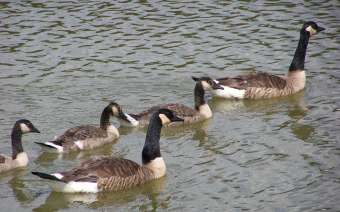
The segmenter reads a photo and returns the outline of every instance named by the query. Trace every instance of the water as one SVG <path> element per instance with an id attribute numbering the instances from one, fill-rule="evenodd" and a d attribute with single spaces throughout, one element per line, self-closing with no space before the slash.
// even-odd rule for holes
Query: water
<path id="1" fill-rule="evenodd" d="M 0 175 L 0 207 L 2 211 L 51 211 L 55 210 L 78 211 L 89 211 L 97 209 L 104 211 L 152 210 L 187 211 L 209 210 L 214 211 L 339 211 L 340 191 L 339 140 L 340 112 L 333 112 L 334 108 L 340 107 L 340 61 L 340 19 L 339 15 L 340 5 L 338 1 L 286 1 L 238 1 L 232 2 L 180 1 L 54 1 L 0 1 L 0 121 L 0 152 L 11 154 L 9 133 L 15 120 L 24 117 L 30 119 L 43 133 L 24 136 L 24 148 L 29 154 L 31 160 L 27 169 L 14 171 Z M 167 165 L 167 177 L 125 192 L 94 195 L 65 195 L 52 192 L 46 184 L 29 173 L 34 170 L 51 172 L 66 170 L 95 155 L 117 155 L 140 162 L 145 131 L 121 129 L 122 136 L 117 143 L 92 151 L 61 156 L 44 152 L 32 141 L 47 141 L 70 127 L 81 124 L 98 124 L 100 112 L 110 99 L 117 100 L 127 112 L 137 112 L 155 104 L 175 102 L 193 105 L 193 82 L 190 77 L 206 75 L 217 77 L 240 74 L 255 70 L 281 74 L 286 73 L 298 41 L 298 32 L 304 20 L 314 20 L 327 29 L 310 41 L 306 58 L 307 84 L 305 91 L 289 97 L 262 101 L 230 101 L 208 98 L 214 113 L 214 119 L 188 127 L 164 130 L 161 140 L 161 149 Z"/>

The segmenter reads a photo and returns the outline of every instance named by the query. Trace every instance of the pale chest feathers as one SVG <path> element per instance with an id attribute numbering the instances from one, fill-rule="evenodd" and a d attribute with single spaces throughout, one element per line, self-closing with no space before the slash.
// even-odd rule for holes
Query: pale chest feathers
<path id="1" fill-rule="evenodd" d="M 114 138 L 118 138 L 119 136 L 119 132 L 117 128 L 112 125 L 111 125 L 107 127 L 107 132 L 108 136 Z"/>
<path id="2" fill-rule="evenodd" d="M 14 161 L 17 167 L 23 167 L 27 166 L 27 165 L 29 161 L 27 154 L 24 152 L 20 152 L 22 153 L 19 153 Z"/>
<path id="3" fill-rule="evenodd" d="M 206 104 L 208 103 L 204 104 L 200 106 L 199 107 L 199 112 L 202 117 L 207 119 L 211 117 L 212 117 L 212 112 L 208 104 Z"/>
<path id="4" fill-rule="evenodd" d="M 152 171 L 154 175 L 155 179 L 157 179 L 163 177 L 166 173 L 166 166 L 164 161 L 162 157 L 158 157 L 146 164 L 144 166 Z"/>
<path id="5" fill-rule="evenodd" d="M 288 73 L 287 78 L 288 87 L 292 87 L 290 88 L 293 89 L 294 92 L 297 92 L 305 88 L 306 78 L 305 71 L 295 71 L 291 73 Z"/>

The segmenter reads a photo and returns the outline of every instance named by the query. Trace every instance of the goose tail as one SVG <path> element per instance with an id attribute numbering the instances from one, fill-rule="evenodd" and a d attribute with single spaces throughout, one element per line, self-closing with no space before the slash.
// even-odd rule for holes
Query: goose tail
<path id="1" fill-rule="evenodd" d="M 42 142 L 44 143 L 40 142 L 33 142 L 43 147 L 47 147 L 47 148 L 55 150 L 59 152 L 63 152 L 63 147 L 53 143 L 54 142 L 51 141 L 47 142 Z"/>
<path id="2" fill-rule="evenodd" d="M 37 176 L 43 179 L 49 180 L 49 184 L 53 190 L 57 192 L 70 193 L 96 193 L 100 191 L 97 182 L 77 181 L 67 181 L 63 180 L 63 175 L 59 173 L 50 174 L 39 172 L 32 172 L 32 174 Z"/>
<path id="3" fill-rule="evenodd" d="M 31 172 L 32 174 L 37 176 L 43 179 L 45 179 L 55 181 L 63 182 L 62 180 L 57 177 L 53 175 L 41 172 Z"/>

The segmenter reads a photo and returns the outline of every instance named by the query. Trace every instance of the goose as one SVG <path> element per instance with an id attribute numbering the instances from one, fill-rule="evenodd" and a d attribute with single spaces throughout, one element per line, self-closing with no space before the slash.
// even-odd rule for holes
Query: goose
<path id="1" fill-rule="evenodd" d="M 184 121 L 184 120 L 176 116 L 173 111 L 166 109 L 160 109 L 151 116 L 142 153 L 142 165 L 130 160 L 121 158 L 111 157 L 92 158 L 84 162 L 78 167 L 74 168 L 69 171 L 51 174 L 39 172 L 32 172 L 32 174 L 44 179 L 50 180 L 52 189 L 58 192 L 73 193 L 83 192 L 94 193 L 105 191 L 118 191 L 123 190 L 140 185 L 149 181 L 163 177 L 166 173 L 166 167 L 160 151 L 160 144 L 159 144 L 161 129 L 163 125 L 173 122 Z"/>
<path id="2" fill-rule="evenodd" d="M 304 23 L 300 31 L 300 39 L 297 47 L 287 75 L 285 76 L 278 76 L 263 72 L 255 73 L 233 77 L 217 78 L 218 83 L 224 87 L 224 90 L 212 90 L 213 95 L 224 98 L 247 99 L 253 99 L 270 98 L 289 95 L 300 91 L 304 89 L 306 78 L 304 69 L 305 57 L 309 38 L 326 29 L 319 26 L 314 22 L 310 21 L 305 23 Z"/>
<path id="3" fill-rule="evenodd" d="M 83 125 L 71 128 L 64 132 L 63 134 L 51 141 L 40 143 L 42 142 L 34 142 L 44 147 L 47 147 L 59 153 L 66 152 L 85 150 L 92 149 L 99 146 L 103 145 L 118 139 L 119 135 L 119 131 L 110 122 L 110 117 L 116 115 L 118 112 L 116 103 L 111 102 L 103 109 L 100 119 L 100 127 L 97 127 L 89 125 Z"/>
<path id="4" fill-rule="evenodd" d="M 22 144 L 22 135 L 28 133 L 40 133 L 40 132 L 29 120 L 25 119 L 21 119 L 17 121 L 16 121 L 13 127 L 11 135 L 12 145 L 12 157 L 9 157 L 4 155 L 0 155 L 0 173 L 3 172 L 7 171 L 20 167 L 26 167 L 28 163 L 28 157 L 26 153 L 24 152 Z"/>
<path id="5" fill-rule="evenodd" d="M 191 77 L 196 83 L 194 90 L 195 108 L 188 107 L 182 104 L 176 103 L 165 104 L 154 106 L 148 109 L 137 114 L 130 114 L 123 112 L 121 107 L 117 102 L 117 112 L 115 117 L 120 121 L 121 125 L 131 127 L 138 127 L 136 126 L 144 127 L 148 125 L 150 118 L 153 113 L 161 108 L 165 108 L 175 111 L 176 115 L 184 119 L 184 123 L 172 122 L 165 126 L 175 126 L 181 124 L 188 124 L 198 122 L 212 117 L 212 112 L 208 104 L 205 100 L 205 90 L 211 90 L 224 89 L 218 83 L 209 77 L 201 77 L 199 78 L 195 77 Z"/>

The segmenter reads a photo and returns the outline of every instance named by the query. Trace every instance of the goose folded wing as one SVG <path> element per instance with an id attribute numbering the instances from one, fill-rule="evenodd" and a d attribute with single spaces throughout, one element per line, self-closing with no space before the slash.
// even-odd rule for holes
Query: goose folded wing
<path id="1" fill-rule="evenodd" d="M 191 116 L 195 115 L 196 111 L 194 109 L 181 104 L 175 103 L 169 103 L 171 104 L 166 104 L 154 106 L 138 114 L 130 114 L 133 118 L 138 117 L 136 118 L 146 117 L 150 118 L 152 114 L 158 111 L 159 109 L 164 108 L 174 111 L 177 116 L 182 117 Z"/>
<path id="2" fill-rule="evenodd" d="M 170 104 L 166 105 L 166 108 L 175 112 L 176 115 L 183 118 L 184 117 L 190 116 L 194 116 L 196 112 L 196 110 L 193 110 L 195 109 L 189 107 L 182 104 L 177 104 L 177 103 L 175 104 Z"/>
<path id="3" fill-rule="evenodd" d="M 286 86 L 286 82 L 287 83 L 285 79 L 279 76 L 273 75 L 267 73 L 261 72 L 257 73 L 250 74 L 233 77 L 231 77 L 221 78 L 217 79 L 221 85 L 222 85 L 238 89 L 246 89 L 250 87 L 263 88 L 273 88 L 282 89 Z"/>
<path id="4" fill-rule="evenodd" d="M 73 181 L 79 181 L 96 182 L 100 178 L 119 177 L 124 178 L 129 177 L 137 173 L 142 167 L 138 164 L 130 160 L 111 157 L 104 157 L 99 159 L 97 158 L 91 159 L 82 163 L 80 166 L 69 171 L 60 173 L 64 176 L 62 180 L 66 182 Z"/>
<path id="5" fill-rule="evenodd" d="M 95 127 L 95 126 L 88 125 L 84 125 L 84 126 L 75 127 L 67 130 L 63 135 L 59 136 L 56 140 L 52 141 L 54 143 L 58 145 L 61 145 L 69 143 L 80 140 L 84 140 L 89 138 L 98 137 L 106 137 L 107 135 L 105 131 L 103 129 Z"/>

